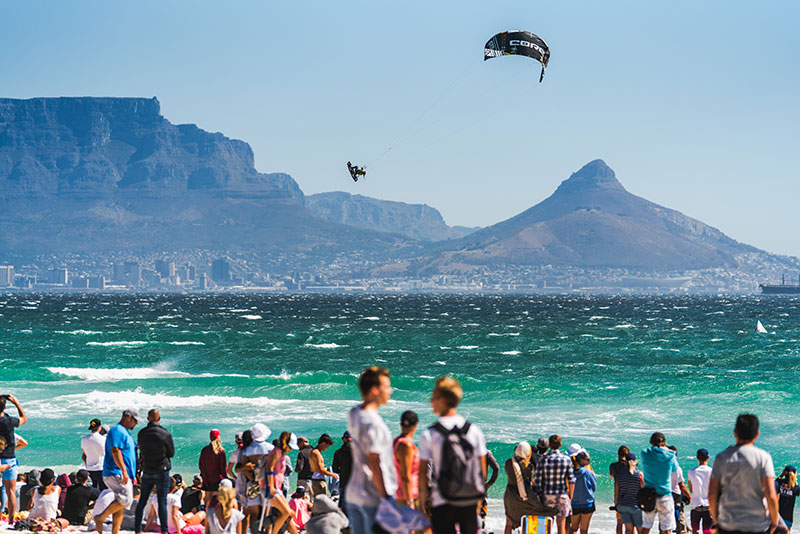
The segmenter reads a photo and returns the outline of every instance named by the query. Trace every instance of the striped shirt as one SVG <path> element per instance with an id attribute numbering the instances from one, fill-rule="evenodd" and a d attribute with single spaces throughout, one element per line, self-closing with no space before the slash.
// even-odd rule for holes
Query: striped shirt
<path id="1" fill-rule="evenodd" d="M 634 507 L 638 507 L 638 493 L 642 485 L 641 473 L 637 469 L 632 473 L 627 469 L 621 469 L 616 472 L 615 480 L 618 485 L 618 494 L 617 505 L 621 505 Z"/>

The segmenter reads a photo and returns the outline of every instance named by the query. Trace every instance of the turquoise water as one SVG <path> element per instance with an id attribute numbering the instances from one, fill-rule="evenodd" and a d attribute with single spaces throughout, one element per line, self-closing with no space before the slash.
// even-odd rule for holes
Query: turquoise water
<path id="1" fill-rule="evenodd" d="M 375 363 L 391 369 L 395 394 L 383 414 L 395 430 L 402 410 L 415 409 L 425 424 L 434 421 L 427 401 L 434 378 L 448 372 L 464 384 L 463 412 L 484 430 L 491 449 L 501 461 L 510 455 L 516 441 L 559 433 L 567 444 L 578 442 L 592 453 L 595 470 L 604 476 L 620 443 L 639 451 L 654 430 L 664 431 L 688 471 L 698 446 L 717 452 L 730 444 L 733 421 L 740 411 L 753 411 L 762 419 L 762 446 L 772 452 L 777 466 L 799 460 L 796 430 L 800 417 L 796 384 L 800 374 L 800 299 L 755 297 L 397 296 L 152 295 L 0 295 L 0 367 L 2 392 L 19 396 L 31 419 L 19 432 L 32 444 L 18 455 L 23 466 L 72 468 L 80 462 L 79 439 L 94 416 L 112 424 L 126 406 L 161 409 L 163 424 L 174 433 L 177 447 L 176 469 L 186 475 L 194 472 L 209 429 L 217 426 L 227 439 L 256 422 L 268 423 L 275 435 L 283 429 L 314 437 L 326 431 L 338 439 L 345 427 L 345 413 L 358 400 L 356 381 L 361 368 Z M 608 477 L 600 476 L 599 510 L 606 510 L 612 495 Z M 755 335 L 755 320 L 760 319 L 770 334 Z M 505 482 L 502 476 L 491 496 L 500 498 Z"/>

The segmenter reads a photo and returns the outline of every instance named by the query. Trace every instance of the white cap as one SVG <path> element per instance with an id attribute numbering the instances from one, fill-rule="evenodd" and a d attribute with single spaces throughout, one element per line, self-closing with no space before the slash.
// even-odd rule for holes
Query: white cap
<path id="1" fill-rule="evenodd" d="M 578 444 L 574 443 L 569 446 L 568 453 L 569 457 L 573 457 L 582 452 L 587 452 L 585 449 Z"/>
<path id="2" fill-rule="evenodd" d="M 229 478 L 225 478 L 220 481 L 219 486 L 220 487 L 225 487 L 232 488 L 233 486 L 232 482 Z"/>
<path id="3" fill-rule="evenodd" d="M 250 429 L 252 437 L 255 442 L 263 442 L 267 440 L 271 434 L 271 430 L 264 423 L 258 423 L 254 425 Z"/>
<path id="4" fill-rule="evenodd" d="M 289 442 L 289 447 L 293 450 L 299 450 L 299 447 L 297 441 L 297 437 L 295 433 L 291 433 L 291 434 Z"/>

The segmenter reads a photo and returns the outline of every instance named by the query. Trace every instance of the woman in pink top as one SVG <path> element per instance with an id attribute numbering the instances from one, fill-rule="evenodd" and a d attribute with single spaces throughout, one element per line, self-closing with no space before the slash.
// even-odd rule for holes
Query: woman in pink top
<path id="1" fill-rule="evenodd" d="M 267 500 L 280 514 L 272 526 L 271 532 L 278 533 L 283 525 L 288 519 L 287 530 L 292 534 L 297 534 L 297 529 L 294 522 L 289 519 L 294 519 L 294 514 L 282 492 L 283 483 L 285 474 L 285 455 L 292 450 L 298 450 L 297 439 L 293 433 L 282 432 L 278 440 L 278 444 L 264 459 L 264 477 L 262 487 L 266 492 Z"/>
<path id="2" fill-rule="evenodd" d="M 405 411 L 401 417 L 401 435 L 396 438 L 393 443 L 394 453 L 394 463 L 398 478 L 398 487 L 395 497 L 398 504 L 402 506 L 408 506 L 412 508 L 417 508 L 419 495 L 418 475 L 420 462 L 418 449 L 412 440 L 418 424 L 418 415 L 412 411 Z"/>

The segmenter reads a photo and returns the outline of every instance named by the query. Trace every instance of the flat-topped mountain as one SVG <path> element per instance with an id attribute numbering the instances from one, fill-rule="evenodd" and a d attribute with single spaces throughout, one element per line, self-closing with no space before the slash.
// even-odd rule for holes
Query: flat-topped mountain
<path id="1" fill-rule="evenodd" d="M 589 267 L 617 267 L 637 269 L 697 269 L 735 265 L 737 255 L 759 251 L 753 247 L 735 241 L 716 229 L 674 210 L 663 207 L 628 192 L 616 178 L 614 171 L 601 160 L 593 160 L 564 181 L 551 196 L 529 209 L 509 219 L 476 232 L 460 240 L 440 245 L 435 253 L 417 263 L 415 267 L 423 272 L 461 270 L 470 266 L 506 264 L 551 265 Z"/>
<path id="2" fill-rule="evenodd" d="M 369 229 L 397 233 L 416 240 L 427 241 L 437 241 L 460 238 L 478 229 L 458 226 L 451 227 L 446 224 L 439 211 L 425 204 L 412 204 L 377 199 L 360 195 L 354 195 L 344 192 L 330 192 L 306 196 L 306 206 L 317 215 L 329 221 Z"/>
<path id="3" fill-rule="evenodd" d="M 156 98 L 85 98 L 0 99 L 0 251 L 24 256 L 32 254 L 194 249 L 227 250 L 241 248 L 284 251 L 379 250 L 402 243 L 399 236 L 328 223 L 306 209 L 303 192 L 288 174 L 262 174 L 255 170 L 253 152 L 247 143 L 203 130 L 192 124 L 174 125 L 161 115 Z"/>

